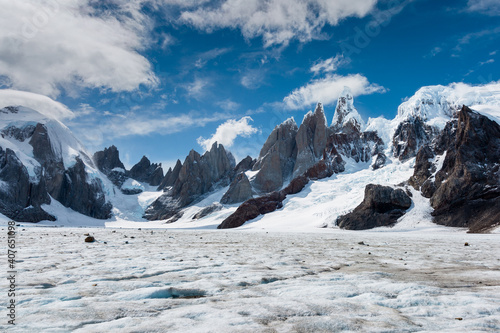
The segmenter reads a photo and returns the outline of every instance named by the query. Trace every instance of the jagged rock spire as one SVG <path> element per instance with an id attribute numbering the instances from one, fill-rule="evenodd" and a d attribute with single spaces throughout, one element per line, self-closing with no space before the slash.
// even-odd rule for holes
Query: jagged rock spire
<path id="1" fill-rule="evenodd" d="M 355 129 L 359 132 L 361 131 L 363 126 L 364 126 L 364 122 L 354 106 L 354 102 L 352 93 L 349 87 L 346 86 L 340 95 L 338 99 L 337 105 L 334 116 L 332 122 L 332 128 L 337 132 L 343 131 L 347 129 Z"/>

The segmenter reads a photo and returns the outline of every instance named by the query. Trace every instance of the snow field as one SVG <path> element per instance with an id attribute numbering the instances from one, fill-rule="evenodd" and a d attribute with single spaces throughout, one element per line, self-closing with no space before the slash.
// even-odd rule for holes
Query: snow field
<path id="1" fill-rule="evenodd" d="M 498 332 L 500 328 L 500 243 L 497 235 L 484 235 L 427 231 L 409 233 L 387 232 L 352 232 L 330 229 L 324 233 L 294 233 L 232 230 L 224 231 L 145 229 L 57 228 L 19 226 L 18 231 L 18 324 L 12 332 L 291 332 L 367 331 L 380 332 Z M 84 243 L 85 233 L 95 235 L 96 243 Z M 8 329 L 4 321 L 0 325 L 2 331 Z M 4 226 L 2 236 L 4 242 L 6 233 Z"/>

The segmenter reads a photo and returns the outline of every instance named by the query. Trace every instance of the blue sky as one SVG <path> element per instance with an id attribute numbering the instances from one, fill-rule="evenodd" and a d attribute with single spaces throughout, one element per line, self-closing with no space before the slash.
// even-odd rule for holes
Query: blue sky
<path id="1" fill-rule="evenodd" d="M 3 10 L 0 14 L 0 87 L 6 100 L 16 90 L 47 96 L 70 109 L 72 114 L 62 119 L 92 151 L 114 144 L 119 148 L 123 162 L 130 167 L 146 154 L 152 161 L 172 165 L 178 157 L 183 160 L 191 148 L 201 152 L 215 140 L 223 141 L 238 159 L 250 154 L 255 157 L 274 126 L 292 115 L 299 124 L 305 113 L 313 108 L 317 102 L 323 102 L 329 122 L 333 116 L 336 100 L 344 85 L 349 85 L 355 96 L 355 105 L 363 118 L 383 116 L 393 119 L 399 104 L 422 86 L 460 82 L 476 85 L 500 80 L 500 5 L 497 0 L 434 1 L 430 0 L 186 0 L 105 0 L 47 0 L 43 3 L 35 0 L 15 1 L 0 0 Z"/>

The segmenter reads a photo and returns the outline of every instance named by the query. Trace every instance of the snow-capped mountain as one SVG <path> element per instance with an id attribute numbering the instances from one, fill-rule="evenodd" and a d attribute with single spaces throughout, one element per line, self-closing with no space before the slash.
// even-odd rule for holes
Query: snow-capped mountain
<path id="1" fill-rule="evenodd" d="M 35 222 L 46 219 L 52 220 L 56 218 L 43 210 L 42 205 L 50 203 L 53 198 L 63 205 L 83 214 L 96 218 L 109 218 L 112 206 L 106 201 L 99 173 L 85 149 L 66 126 L 57 120 L 43 115 L 35 110 L 23 107 L 14 106 L 0 109 L 0 178 L 2 186 L 0 188 L 0 212 L 12 219 Z"/>
<path id="2" fill-rule="evenodd" d="M 344 129 L 354 128 L 359 131 L 364 128 L 365 124 L 360 114 L 359 114 L 354 106 L 354 101 L 352 93 L 349 87 L 344 87 L 344 89 L 340 95 L 338 99 L 337 104 L 331 126 L 333 128 L 337 131 L 340 131 Z"/>
<path id="3" fill-rule="evenodd" d="M 276 127 L 269 136 L 256 159 L 248 157 L 236 164 L 230 152 L 217 143 L 202 156 L 193 150 L 164 175 L 161 165 L 152 163 L 145 157 L 130 170 L 125 170 L 115 146 L 90 156 L 64 125 L 33 110 L 20 107 L 5 108 L 1 112 L 0 206 L 2 213 L 13 219 L 33 221 L 57 218 L 43 211 L 51 197 L 68 207 L 86 215 L 99 218 L 109 218 L 113 204 L 110 226 L 123 220 L 140 221 L 150 220 L 152 226 L 193 227 L 217 227 L 222 228 L 247 227 L 284 228 L 339 227 L 349 229 L 361 229 L 392 226 L 399 228 L 415 227 L 419 223 L 429 226 L 432 222 L 449 226 L 466 227 L 475 232 L 482 232 L 495 226 L 500 219 L 500 126 L 500 84 L 472 87 L 462 84 L 423 87 L 399 106 L 397 115 L 393 120 L 369 119 L 367 126 L 356 109 L 352 94 L 347 87 L 339 97 L 331 126 L 327 125 L 327 112 L 321 103 L 305 115 L 299 127 L 292 117 Z"/>
<path id="4" fill-rule="evenodd" d="M 500 83 L 474 87 L 461 83 L 454 83 L 448 86 L 439 85 L 422 87 L 411 97 L 401 104 L 398 108 L 398 113 L 396 118 L 400 121 L 408 120 L 414 118 L 419 118 L 431 126 L 437 126 L 442 130 L 450 119 L 460 111 L 464 104 L 475 110 L 491 107 L 495 108 L 500 107 Z"/>

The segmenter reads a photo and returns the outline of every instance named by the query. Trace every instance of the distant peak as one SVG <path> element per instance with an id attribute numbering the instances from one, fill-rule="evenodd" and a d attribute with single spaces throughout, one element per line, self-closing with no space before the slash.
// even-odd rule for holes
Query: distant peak
<path id="1" fill-rule="evenodd" d="M 337 105 L 334 116 L 332 122 L 332 127 L 337 131 L 341 131 L 348 125 L 350 127 L 354 126 L 359 132 L 364 124 L 364 122 L 354 106 L 354 101 L 352 93 L 349 87 L 345 86 L 341 94 L 339 95 Z"/>

